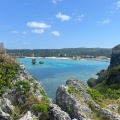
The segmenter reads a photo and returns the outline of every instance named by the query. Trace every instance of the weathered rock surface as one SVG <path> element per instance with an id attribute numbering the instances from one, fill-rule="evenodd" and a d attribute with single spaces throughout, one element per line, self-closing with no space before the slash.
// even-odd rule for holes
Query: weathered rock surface
<path id="1" fill-rule="evenodd" d="M 95 102 L 88 93 L 87 94 L 86 88 L 83 83 L 73 78 L 69 79 L 66 83 L 66 86 L 61 86 L 57 89 L 56 98 L 56 103 L 57 103 L 59 107 L 61 107 L 62 110 L 68 113 L 71 119 L 84 120 L 95 120 L 95 118 L 90 107 L 90 102 L 92 102 L 94 106 L 94 107 L 99 113 L 100 114 L 99 117 L 102 118 L 102 117 L 107 119 L 110 120 L 120 120 L 120 116 L 117 112 L 118 110 L 118 106 L 112 104 L 107 106 L 111 107 L 110 108 L 114 109 L 114 112 L 109 109 L 103 108 L 101 109 L 99 105 L 96 103 Z M 76 94 L 73 94 L 69 93 L 69 86 L 72 86 L 74 89 L 81 91 Z"/>
<path id="2" fill-rule="evenodd" d="M 32 75 L 26 70 L 24 65 L 22 64 L 19 65 L 19 69 L 18 73 L 17 78 L 13 80 L 13 82 L 14 86 L 10 89 L 9 90 L 9 91 L 3 94 L 3 98 L 0 99 L 0 120 L 12 120 L 12 115 L 13 113 L 17 115 L 19 113 L 15 113 L 17 112 L 14 105 L 24 105 L 26 102 L 28 98 L 28 97 L 24 92 L 22 93 L 19 92 L 22 90 L 24 84 L 22 85 L 18 85 L 16 88 L 15 84 L 16 82 L 21 81 L 25 81 L 27 82 L 28 80 L 28 84 L 27 85 L 30 85 L 30 89 L 29 90 L 29 86 L 26 86 L 26 88 L 28 91 L 30 93 L 40 101 L 41 101 L 41 100 L 43 96 L 40 91 L 44 91 L 44 89 L 41 83 L 35 80 L 32 79 L 34 79 Z M 30 111 L 26 111 L 26 114 L 19 120 L 32 120 L 37 117 Z"/>
<path id="3" fill-rule="evenodd" d="M 111 67 L 115 66 L 120 65 L 120 45 L 115 46 L 112 50 L 112 52 L 110 64 Z"/>
<path id="4" fill-rule="evenodd" d="M 112 112 L 108 109 L 102 108 L 101 111 L 100 115 L 110 119 L 111 120 L 120 120 L 120 115 L 116 114 L 118 113 Z"/>
<path id="5" fill-rule="evenodd" d="M 3 111 L 0 106 L 0 120 L 12 120 L 11 115 L 7 113 L 3 112 Z"/>
<path id="6" fill-rule="evenodd" d="M 88 105 L 89 101 L 92 100 L 91 96 L 88 94 L 87 93 L 83 83 L 73 78 L 69 79 L 66 83 L 66 86 L 61 86 L 57 89 L 56 98 L 56 102 L 62 109 L 63 110 L 69 113 L 69 114 L 72 119 L 76 119 L 75 118 L 79 120 L 89 120 L 89 118 L 92 119 L 93 117 L 91 110 Z M 68 92 L 68 86 L 71 86 L 75 88 L 73 89 L 77 89 L 81 91 L 80 92 L 78 96 L 73 95 Z"/>
<path id="7" fill-rule="evenodd" d="M 20 64 L 19 66 L 19 70 L 18 75 L 16 80 L 22 80 L 20 81 L 27 79 L 28 80 L 33 79 L 33 76 L 28 72 L 23 64 Z"/>
<path id="8" fill-rule="evenodd" d="M 10 100 L 6 98 L 5 98 L 1 100 L 1 108 L 3 111 L 4 112 L 10 114 L 12 114 L 12 111 L 14 111 L 14 106 L 12 105 Z"/>
<path id="9" fill-rule="evenodd" d="M 19 120 L 35 120 L 33 119 L 38 120 L 39 120 L 39 118 L 32 114 L 31 111 L 29 111 Z"/>
<path id="10" fill-rule="evenodd" d="M 4 99 L 0 99 L 0 120 L 10 120 L 11 119 L 12 111 L 14 111 L 14 107 L 11 103 L 11 101 L 6 98 L 2 98 Z"/>
<path id="11" fill-rule="evenodd" d="M 50 106 L 52 107 L 52 108 L 50 112 L 51 112 L 50 115 L 50 120 L 71 120 L 71 119 L 67 113 L 61 110 L 61 108 L 54 104 Z"/>

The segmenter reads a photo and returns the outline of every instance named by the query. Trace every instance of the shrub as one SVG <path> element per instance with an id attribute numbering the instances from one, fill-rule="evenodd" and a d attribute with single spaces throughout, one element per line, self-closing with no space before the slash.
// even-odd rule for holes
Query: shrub
<path id="1" fill-rule="evenodd" d="M 91 88 L 95 86 L 96 84 L 96 79 L 95 78 L 92 78 L 88 79 L 87 83 L 90 88 L 91 86 Z"/>
<path id="2" fill-rule="evenodd" d="M 15 79 L 18 72 L 18 65 L 15 60 L 7 56 L 7 57 L 3 55 L 0 55 L 0 98 L 6 91 L 6 89 L 10 88 L 12 86 L 13 82 L 14 78 Z"/>
<path id="3" fill-rule="evenodd" d="M 71 94 L 76 95 L 78 92 L 78 90 L 71 86 L 68 86 L 68 92 Z"/>
<path id="4" fill-rule="evenodd" d="M 30 110 L 31 106 L 35 104 L 39 104 L 40 102 L 40 100 L 35 96 L 32 95 L 30 96 L 29 97 L 26 102 L 26 103 L 21 106 L 21 110 L 22 112 L 26 112 L 26 111 Z"/>
<path id="5" fill-rule="evenodd" d="M 89 106 L 93 112 L 94 110 L 95 112 L 95 106 L 93 102 L 91 101 L 89 101 Z"/>
<path id="6" fill-rule="evenodd" d="M 18 89 L 20 89 L 20 93 L 22 94 L 26 94 L 26 96 L 29 92 L 30 88 L 30 82 L 26 80 L 22 81 L 17 81 L 15 85 L 17 88 Z"/>
<path id="7" fill-rule="evenodd" d="M 104 96 L 104 95 L 101 94 L 98 90 L 94 89 L 92 89 L 88 88 L 87 90 L 90 95 L 91 95 L 93 99 L 98 100 L 96 99 L 102 98 L 103 100 Z"/>
<path id="8" fill-rule="evenodd" d="M 37 104 L 36 103 L 33 107 L 35 113 L 38 112 L 40 112 L 47 113 L 49 108 L 49 104 L 44 102 L 43 103 Z"/>
<path id="9" fill-rule="evenodd" d="M 108 71 L 107 82 L 108 85 L 114 84 L 118 83 L 116 84 L 120 84 L 120 65 L 119 65 L 117 66 L 116 66 L 112 68 Z"/>

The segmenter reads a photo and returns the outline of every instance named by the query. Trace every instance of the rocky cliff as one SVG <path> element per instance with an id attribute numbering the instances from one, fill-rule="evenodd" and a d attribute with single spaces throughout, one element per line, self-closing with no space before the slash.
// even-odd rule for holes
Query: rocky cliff
<path id="1" fill-rule="evenodd" d="M 69 116 L 66 112 L 62 111 L 60 107 L 55 104 L 53 104 L 51 99 L 47 97 L 46 93 L 43 87 L 41 82 L 36 81 L 34 77 L 26 70 L 25 66 L 9 56 L 8 56 L 1 54 L 0 57 L 0 120 L 71 120 Z"/>
<path id="2" fill-rule="evenodd" d="M 120 65 L 120 45 L 115 46 L 112 50 L 112 52 L 110 64 L 111 67 L 115 66 Z"/>
<path id="3" fill-rule="evenodd" d="M 8 83 L 7 79 L 9 79 L 10 78 L 5 79 L 1 79 L 1 86 L 3 83 L 3 85 L 1 89 L 2 91 L 2 88 L 5 89 L 1 94 L 0 101 L 0 120 L 19 120 L 17 119 L 24 120 L 32 120 L 33 118 L 38 119 L 44 116 L 43 113 L 48 114 L 47 107 L 49 107 L 50 100 L 48 99 L 41 83 L 36 81 L 32 75 L 25 69 L 24 65 L 17 62 L 13 60 L 14 61 L 11 65 L 9 62 L 10 61 L 4 61 L 0 63 L 1 65 L 3 64 L 4 64 L 5 67 L 3 68 L 6 69 L 8 65 L 9 66 L 7 71 L 5 69 L 4 73 L 6 71 L 6 75 L 8 75 L 8 70 L 9 72 L 12 70 L 9 68 L 12 64 L 16 64 L 17 67 L 16 72 L 14 77 L 11 77 L 11 80 L 9 84 L 5 86 L 2 80 L 6 80 Z M 12 73 L 11 72 L 8 77 L 10 77 Z M 5 56 L 4 56 L 5 58 L 7 57 Z M 2 68 L 2 66 L 1 66 L 1 70 Z M 1 75 L 2 77 L 2 74 Z M 42 108 L 43 107 L 45 108 Z"/>
<path id="4" fill-rule="evenodd" d="M 90 78 L 87 82 L 88 84 L 91 88 L 88 87 L 81 82 L 77 80 L 74 78 L 72 78 L 67 81 L 66 80 L 66 84 L 64 87 L 63 85 L 58 88 L 56 95 L 56 101 L 57 105 L 61 107 L 62 110 L 68 113 L 71 119 L 84 120 L 120 120 L 120 45 L 116 45 L 112 50 L 112 53 L 111 58 L 110 65 L 107 70 L 101 70 L 98 74 L 97 72 L 98 77 L 97 79 L 93 78 Z"/>
<path id="5" fill-rule="evenodd" d="M 89 89 L 86 85 L 79 81 L 74 78 L 72 78 L 66 81 L 66 85 L 64 87 L 63 85 L 61 86 L 57 89 L 56 98 L 56 104 L 64 111 L 68 113 L 71 119 L 78 120 L 120 120 L 120 116 L 118 110 L 119 112 L 119 100 L 113 101 L 112 102 L 108 99 L 99 99 L 99 102 L 97 100 L 93 99 L 94 97 L 89 94 Z M 106 105 L 101 105 L 100 103 L 104 103 L 104 101 Z M 96 95 L 96 93 L 93 94 Z M 97 97 L 99 97 L 98 95 Z"/>
<path id="6" fill-rule="evenodd" d="M 104 110 L 105 113 L 104 114 L 106 113 L 106 116 L 112 116 L 108 118 L 111 119 L 113 119 L 112 114 L 113 114 L 112 112 L 114 111 L 114 114 L 117 113 L 119 117 L 120 115 L 120 45 L 118 45 L 116 46 L 112 49 L 112 52 L 110 64 L 107 70 L 101 70 L 98 74 L 97 72 L 98 77 L 97 79 L 91 78 L 87 81 L 88 84 L 92 89 L 89 88 L 88 92 L 90 93 L 88 94 L 92 94 L 91 95 L 97 102 L 98 103 L 103 107 L 103 105 L 106 109 L 107 107 L 107 110 L 103 108 L 102 110 L 102 114 Z M 118 116 L 118 120 L 120 119 Z"/>
<path id="7" fill-rule="evenodd" d="M 92 79 L 94 78 L 88 80 L 88 84 L 90 87 L 94 87 L 96 85 L 100 83 L 101 83 L 105 82 L 103 83 L 107 85 L 118 84 L 118 85 L 120 89 L 120 45 L 115 46 L 112 50 L 111 58 L 110 63 L 110 64 L 107 70 L 102 70 L 96 75 L 98 75 L 98 79 L 94 80 L 96 79 Z"/>

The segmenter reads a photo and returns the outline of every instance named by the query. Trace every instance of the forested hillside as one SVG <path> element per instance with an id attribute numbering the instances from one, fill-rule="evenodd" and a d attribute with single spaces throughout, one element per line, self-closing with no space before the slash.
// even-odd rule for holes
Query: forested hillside
<path id="1" fill-rule="evenodd" d="M 111 49 L 103 48 L 66 48 L 64 49 L 32 49 L 34 50 L 26 49 L 7 49 L 7 53 L 13 56 L 26 56 L 30 57 L 34 55 L 36 57 L 47 57 L 54 56 L 59 57 L 57 56 L 64 57 L 72 57 L 77 55 L 78 56 L 84 57 L 88 55 L 91 56 L 97 57 L 98 56 L 103 56 L 110 57 L 111 55 Z"/>

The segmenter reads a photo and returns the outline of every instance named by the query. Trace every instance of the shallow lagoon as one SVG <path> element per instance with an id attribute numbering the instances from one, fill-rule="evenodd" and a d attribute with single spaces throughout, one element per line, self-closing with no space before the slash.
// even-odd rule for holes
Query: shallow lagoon
<path id="1" fill-rule="evenodd" d="M 77 61 L 75 60 L 66 60 L 54 59 L 36 58 L 37 63 L 36 65 L 32 65 L 32 58 L 19 58 L 18 60 L 23 63 L 26 67 L 27 70 L 34 76 L 39 80 L 37 81 L 41 81 L 49 97 L 55 99 L 55 94 L 58 87 L 58 86 L 63 85 L 65 84 L 66 80 L 67 80 L 71 77 L 74 77 L 81 81 L 85 82 L 91 77 L 97 77 L 96 74 L 98 72 L 103 69 L 106 69 L 108 67 L 109 63 L 109 62 L 94 61 L 86 60 Z M 40 61 L 44 61 L 44 64 L 39 64 Z"/>

